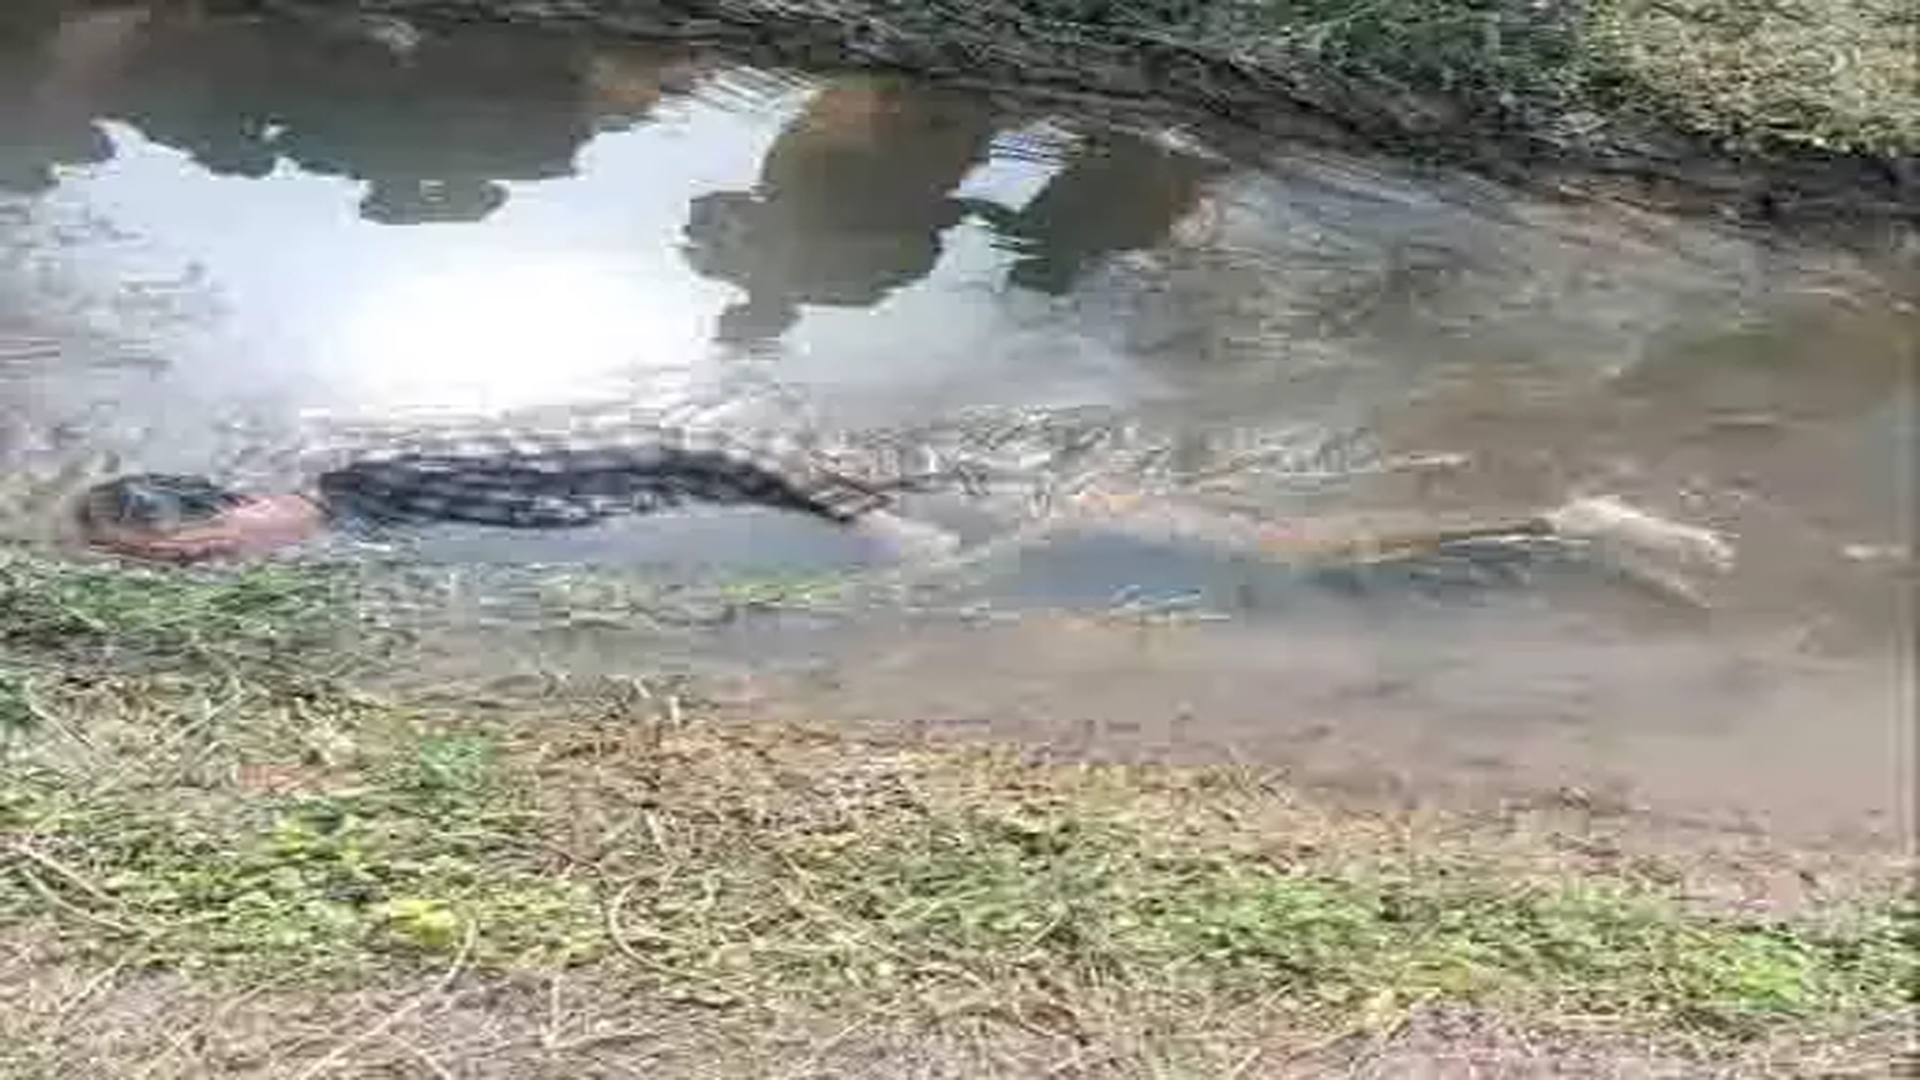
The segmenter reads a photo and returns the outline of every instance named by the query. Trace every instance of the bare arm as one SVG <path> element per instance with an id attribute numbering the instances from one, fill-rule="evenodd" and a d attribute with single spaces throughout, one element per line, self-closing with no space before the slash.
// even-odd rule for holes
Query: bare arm
<path id="1" fill-rule="evenodd" d="M 1695 603 L 1700 602 L 1687 578 L 1696 571 L 1722 572 L 1730 568 L 1735 553 L 1727 541 L 1712 531 L 1658 517 L 1613 498 L 1582 498 L 1542 512 L 1455 523 L 1430 520 L 1326 519 L 1281 523 L 1262 521 L 1189 503 L 1129 494 L 1096 493 L 1075 498 L 1065 512 L 1048 516 L 971 550 L 958 553 L 951 539 L 912 545 L 896 542 L 893 548 L 906 554 L 914 577 L 980 565 L 1002 555 L 1036 545 L 1061 531 L 1090 528 L 1161 540 L 1194 543 L 1293 565 L 1351 565 L 1417 558 L 1461 542 L 1536 539 L 1588 546 L 1603 561 L 1662 592 Z M 911 537 L 935 529 L 882 512 L 860 520 L 878 536 Z"/>
<path id="2" fill-rule="evenodd" d="M 1128 527 L 1156 530 L 1172 537 L 1254 552 L 1289 562 L 1326 562 L 1363 563 L 1422 556 L 1462 542 L 1541 538 L 1595 545 L 1611 556 L 1654 560 L 1665 564 L 1725 571 L 1735 558 L 1731 544 L 1711 530 L 1666 519 L 1608 497 L 1579 498 L 1543 512 L 1464 522 L 1425 521 L 1337 520 L 1272 524 L 1182 503 L 1141 502 L 1118 516 Z"/>

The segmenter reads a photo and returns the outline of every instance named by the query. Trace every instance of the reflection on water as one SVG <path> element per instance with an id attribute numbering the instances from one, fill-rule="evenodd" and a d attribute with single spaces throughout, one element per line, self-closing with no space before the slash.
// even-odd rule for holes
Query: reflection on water
<path id="1" fill-rule="evenodd" d="M 721 337 L 745 341 L 778 336 L 798 321 L 800 304 L 868 307 L 930 274 L 941 257 L 943 234 L 965 217 L 965 206 L 954 192 L 988 152 L 997 118 L 978 99 L 929 91 L 910 83 L 859 78 L 828 85 L 811 98 L 768 149 L 754 190 L 708 192 L 693 200 L 685 230 L 687 260 L 699 273 L 738 285 L 746 297 L 721 315 Z"/>
<path id="2" fill-rule="evenodd" d="M 9 150 L 0 167 L 0 191 L 39 192 L 54 186 L 56 166 L 102 163 L 112 155 L 110 142 L 95 122 L 93 108 L 99 99 L 99 80 L 113 70 L 145 13 L 136 9 L 112 11 L 68 21 L 62 3 L 24 0 L 0 16 L 0 144 Z"/>
<path id="3" fill-rule="evenodd" d="M 1582 483 L 1631 484 L 1657 445 L 1669 457 L 1698 442 L 1691 426 L 1741 412 L 1744 428 L 1895 427 L 1854 407 L 1905 393 L 1912 317 L 1891 287 L 1844 258 L 1628 213 L 1533 204 L 1456 178 L 1410 175 L 1387 163 L 1279 153 L 1250 170 L 1173 137 L 869 75 L 818 80 L 750 71 L 674 48 L 476 25 L 394 35 L 350 21 L 325 26 L 198 16 L 172 5 L 127 4 L 62 15 L 63 4 L 14 4 L 0 20 L 1 175 L 26 197 L 10 206 L 3 307 L 75 353 L 90 339 L 108 376 L 39 379 L 22 413 L 90 438 L 138 459 L 204 467 L 214 451 L 194 433 L 223 423 L 273 427 L 304 408 L 373 415 L 766 391 L 779 421 L 924 424 L 963 406 L 1101 405 L 1138 420 L 1153 412 L 1189 474 L 1208 473 L 1252 445 L 1341 443 L 1351 466 L 1387 452 L 1473 454 L 1462 500 L 1547 501 Z M 1271 505 L 1299 489 L 1297 470 L 1240 470 L 1246 498 Z M 1807 363 L 1810 341 L 1838 332 L 1861 339 L 1840 365 Z M 132 353 L 156 362 L 124 368 L 104 360 Z M 1355 482 L 1333 489 L 1348 504 L 1369 489 Z M 1825 304 L 1834 330 L 1805 313 Z"/>
<path id="4" fill-rule="evenodd" d="M 371 222 L 480 221 L 506 202 L 506 183 L 571 176 L 580 149 L 595 133 L 644 121 L 660 99 L 692 74 L 694 62 L 682 53 L 636 45 L 586 44 L 571 38 L 479 26 L 421 38 L 402 53 L 374 36 L 241 20 L 210 22 L 166 5 L 109 8 L 62 20 L 57 5 L 39 5 L 6 15 L 8 67 L 19 84 L 10 97 L 14 188 L 31 191 L 52 187 L 52 166 L 101 163 L 112 151 L 98 119 L 120 119 L 217 176 L 269 177 L 283 161 L 312 174 L 344 177 L 365 183 L 359 212 Z"/>
<path id="5" fill-rule="evenodd" d="M 8 93 L 0 174 L 28 196 L 26 233 L 59 233 L 60 245 L 24 253 L 29 276 L 73 292 L 124 290 L 129 267 L 103 268 L 116 255 L 167 278 L 204 277 L 229 310 L 194 340 L 165 343 L 186 381 L 217 371 L 225 404 L 251 394 L 337 408 L 502 407 L 562 398 L 621 396 L 704 365 L 714 349 L 788 338 L 792 351 L 817 355 L 832 347 L 833 328 L 792 334 L 807 309 L 873 309 L 937 273 L 1061 293 L 1104 256 L 1153 247 L 1198 201 L 1213 164 L 1138 134 L 1031 130 L 1036 119 L 969 97 L 868 76 L 817 82 L 740 70 L 671 48 L 473 25 L 405 37 L 254 19 L 207 19 L 167 4 L 106 7 L 62 19 L 56 5 L 27 5 L 0 15 Z M 996 335 L 991 299 L 944 289 L 942 320 Z M 339 220 L 347 205 L 366 226 L 485 225 L 484 230 L 375 232 Z"/>
<path id="6" fill-rule="evenodd" d="M 284 166 L 363 184 L 357 210 L 366 221 L 390 224 L 482 221 L 505 206 L 511 185 L 575 175 L 582 150 L 598 135 L 646 122 L 665 98 L 692 88 L 711 65 L 699 57 L 664 47 L 472 25 L 421 36 L 401 51 L 373 34 L 325 33 L 275 22 L 210 21 L 132 5 L 61 20 L 55 7 L 29 7 L 7 16 L 4 48 L 13 85 L 7 115 L 10 189 L 30 193 L 51 189 L 57 167 L 103 164 L 115 150 L 102 120 L 119 120 L 217 177 L 268 178 Z M 961 195 L 962 182 L 990 157 L 995 136 L 1017 121 L 975 96 L 938 92 L 902 79 L 847 76 L 811 91 L 762 156 L 758 177 L 749 188 L 705 191 L 690 200 L 682 250 L 699 274 L 733 284 L 745 295 L 719 316 L 719 337 L 740 341 L 776 337 L 797 321 L 802 305 L 869 307 L 934 271 L 947 232 L 973 214 L 991 225 L 1003 246 L 1019 253 L 1008 274 L 1014 284 L 1059 294 L 1101 256 L 1153 246 L 1197 204 L 1216 164 L 1136 135 L 1105 131 L 1066 153 L 1066 165 L 1022 208 Z"/>
<path id="7" fill-rule="evenodd" d="M 988 204 L 983 209 L 1007 247 L 1020 254 L 1008 275 L 1012 283 L 1053 294 L 1069 293 L 1082 273 L 1107 255 L 1155 246 L 1200 204 L 1207 181 L 1222 172 L 1217 162 L 1134 136 L 1109 132 L 1087 141 L 1033 199 L 1015 212 Z"/>
<path id="8" fill-rule="evenodd" d="M 43 519 L 110 454 L 120 466 L 261 477 L 314 411 L 370 420 L 615 402 L 734 407 L 754 422 L 846 428 L 925 427 L 963 410 L 1081 410 L 1128 447 L 1124 468 L 1155 483 L 1271 516 L 1352 510 L 1506 512 L 1601 490 L 1737 532 L 1744 561 L 1703 631 L 1885 646 L 1900 628 L 1912 560 L 1915 247 L 1862 256 L 1609 207 L 1548 203 L 1457 176 L 1284 146 L 1223 155 L 1203 133 L 944 92 L 883 77 L 772 74 L 666 47 L 469 26 L 404 33 L 205 17 L 162 3 L 72 8 L 54 0 L 10 0 L 0 14 L 0 347 L 0 517 Z M 1238 606 L 1245 575 L 1135 546 L 1102 556 L 1095 546 L 1026 569 L 1082 597 L 1156 576 Z M 1505 608 L 1475 625 L 1487 650 L 1578 648 L 1568 622 L 1518 619 Z M 648 531 L 650 561 L 719 550 L 726 523 Z M 1387 619 L 1354 634 L 1424 656 L 1421 633 Z M 1552 596 L 1603 623 L 1618 613 L 1592 590 Z M 745 547 L 785 548 L 763 522 Z"/>

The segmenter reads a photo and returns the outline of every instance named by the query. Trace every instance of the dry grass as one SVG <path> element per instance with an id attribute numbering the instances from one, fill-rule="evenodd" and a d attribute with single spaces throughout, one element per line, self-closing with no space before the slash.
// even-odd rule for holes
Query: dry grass
<path id="1" fill-rule="evenodd" d="M 1440 819 L 1333 811 L 1254 770 L 1048 766 L 989 751 L 851 741 L 827 733 L 720 723 L 680 688 L 631 680 L 511 685 L 386 701 L 352 689 L 317 642 L 342 625 L 334 595 L 302 576 L 170 577 L 14 559 L 5 564 L 12 712 L 0 813 L 0 1076 L 33 1076 L 1286 1075 L 1363 1060 L 1390 1076 L 1396 1059 L 1480 1050 L 1542 1074 L 1546 1063 L 1591 1059 L 1601 1075 L 1651 1075 L 1656 1068 L 1754 1070 L 1775 1054 L 1883 1062 L 1896 1048 L 1870 1026 L 1896 1016 L 1917 962 L 1910 921 L 1895 899 L 1862 894 L 1802 918 L 1735 912 L 1692 901 L 1669 874 L 1641 864 L 1577 863 Z"/>
<path id="2" fill-rule="evenodd" d="M 0 958 L 0 1034 L 7 1038 L 6 1076 L 23 1080 L 75 1076 L 161 1080 L 290 1077 L 522 1080 L 526 1078 L 741 1077 L 979 1080 L 986 1078 L 1261 1077 L 1455 1080 L 1580 1077 L 1590 1080 L 1670 1080 L 1778 1076 L 1898 1077 L 1912 1018 L 1896 1018 L 1841 1039 L 1811 1045 L 1786 1039 L 1759 1044 L 1722 1060 L 1703 1060 L 1656 1040 L 1596 1032 L 1542 1031 L 1472 1011 L 1438 1008 L 1376 1031 L 1263 1034 L 1232 1026 L 1233 1017 L 1195 1017 L 1185 1034 L 1197 1053 L 1173 1059 L 1134 1036 L 1125 1017 L 1115 1018 L 1119 1039 L 1087 1038 L 1040 1023 L 1011 1023 L 1002 1011 L 956 1011 L 927 1019 L 874 1010 L 835 1016 L 706 1009 L 660 1001 L 582 972 L 549 971 L 490 978 L 428 976 L 344 991 L 318 992 L 267 982 L 219 993 L 175 978 L 127 969 L 67 968 Z"/>
<path id="3" fill-rule="evenodd" d="M 1920 10 L 1901 0 L 1612 0 L 1596 6 L 1595 30 L 1622 74 L 1648 98 L 1648 107 L 1674 117 L 1686 127 L 1751 145 L 1773 140 L 1898 157 L 1920 153 Z"/>

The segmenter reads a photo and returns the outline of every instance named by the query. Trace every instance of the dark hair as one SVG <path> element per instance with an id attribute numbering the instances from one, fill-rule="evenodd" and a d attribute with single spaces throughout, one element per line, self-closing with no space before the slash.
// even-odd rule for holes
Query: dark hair
<path id="1" fill-rule="evenodd" d="M 76 513 L 82 527 L 96 528 L 106 526 L 129 527 L 152 532 L 163 532 L 210 519 L 245 501 L 245 496 L 223 488 L 200 476 L 148 473 L 123 477 L 91 487 L 81 501 Z"/>

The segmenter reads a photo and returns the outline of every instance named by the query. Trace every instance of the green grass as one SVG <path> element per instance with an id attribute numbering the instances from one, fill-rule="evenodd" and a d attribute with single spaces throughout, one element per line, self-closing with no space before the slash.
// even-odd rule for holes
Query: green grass
<path id="1" fill-rule="evenodd" d="M 309 677 L 326 659 L 340 657 L 341 606 L 335 602 L 334 583 L 316 572 L 284 568 L 259 568 L 232 575 L 133 569 L 110 564 L 61 564 L 0 549 L 0 646 L 15 662 L 9 684 L 18 692 L 21 664 L 57 671 L 158 669 L 202 673 L 219 669 Z"/>
<path id="2" fill-rule="evenodd" d="M 1320 811 L 1251 770 L 1034 766 L 994 752 L 869 744 L 785 728 L 720 727 L 619 684 L 567 684 L 537 697 L 491 697 L 476 690 L 396 702 L 354 691 L 341 678 L 355 633 L 329 586 L 295 575 L 171 576 L 13 558 L 2 570 L 9 601 L 0 620 L 11 668 L 29 673 L 32 722 L 10 725 L 0 760 L 0 936 L 109 973 L 133 964 L 239 990 L 269 980 L 326 995 L 415 973 L 577 971 L 649 1000 L 839 1016 L 903 1011 L 929 1022 L 954 1000 L 1044 1001 L 1077 1016 L 1105 1003 L 1154 1040 L 1177 1043 L 1198 1017 L 1242 1016 L 1314 1031 L 1384 1024 L 1432 1003 L 1461 1003 L 1548 1025 L 1567 1021 L 1731 1045 L 1788 1031 L 1831 1031 L 1897 1012 L 1920 969 L 1910 910 L 1872 895 L 1814 920 L 1742 914 L 1690 905 L 1665 875 L 1549 866 L 1472 842 Z M 20 708 L 19 680 L 0 681 L 0 708 Z M 289 677 L 295 663 L 314 663 L 325 679 Z"/>
<path id="3" fill-rule="evenodd" d="M 1901 0 L 1610 0 L 1596 6 L 1591 29 L 1616 84 L 1650 109 L 1689 129 L 1749 146 L 1778 142 L 1896 157 L 1920 152 L 1920 8 Z"/>
<path id="4" fill-rule="evenodd" d="M 833 1006 L 899 996 L 925 981 L 1119 989 L 1143 1008 L 1171 1014 L 1192 1000 L 1243 1005 L 1280 994 L 1288 1010 L 1321 1020 L 1445 999 L 1729 1035 L 1758 1034 L 1776 1021 L 1870 1015 L 1897 1006 L 1917 969 L 1890 911 L 1814 927 L 1693 914 L 1645 883 L 1626 879 L 1516 881 L 1459 857 L 1372 859 L 1366 851 L 1284 860 L 1236 847 L 1233 836 L 1169 837 L 1122 805 L 1025 805 L 1019 791 L 1049 782 L 1043 770 L 867 752 L 823 742 L 794 755 L 783 734 L 685 734 L 637 746 L 629 734 L 548 717 L 538 742 L 453 730 L 369 708 L 330 717 L 345 757 L 236 762 L 234 787 L 146 780 L 107 793 L 67 770 L 17 771 L 3 810 L 14 871 L 0 888 L 0 910 L 17 919 L 51 915 L 76 943 L 137 949 L 145 963 L 250 975 L 296 969 L 315 979 L 351 977 L 466 951 L 469 961 L 496 971 L 604 963 L 658 979 L 668 992 Z M 593 840 L 638 815 L 637 835 L 579 848 L 583 826 Z M 962 798 L 930 770 L 976 770 Z M 277 775 L 287 791 L 247 790 Z"/>
<path id="5" fill-rule="evenodd" d="M 1595 0 L 1586 4 L 1506 0 L 1249 0 L 1236 28 L 1253 35 L 1253 53 L 1276 61 L 1302 52 L 1374 83 L 1433 93 L 1527 129 L 1577 138 L 1580 129 L 1638 115 L 1751 150 L 1792 144 L 1887 155 L 1920 152 L 1920 17 L 1904 0 Z"/>
<path id="6" fill-rule="evenodd" d="M 890 61 L 921 68 L 1075 82 L 1098 89 L 1148 90 L 1256 116 L 1262 103 L 1291 98 L 1308 102 L 1376 137 L 1416 134 L 1471 142 L 1492 134 L 1525 134 L 1565 148 L 1630 152 L 1648 134 L 1676 131 L 1701 138 L 1696 155 L 1732 148 L 1751 158 L 1781 151 L 1842 150 L 1894 159 L 1920 152 L 1920 15 L 1908 0 L 803 0 L 775 5 L 694 3 L 691 11 L 726 23 L 755 25 L 836 27 Z M 602 9 L 617 16 L 625 4 L 609 0 Z"/>

